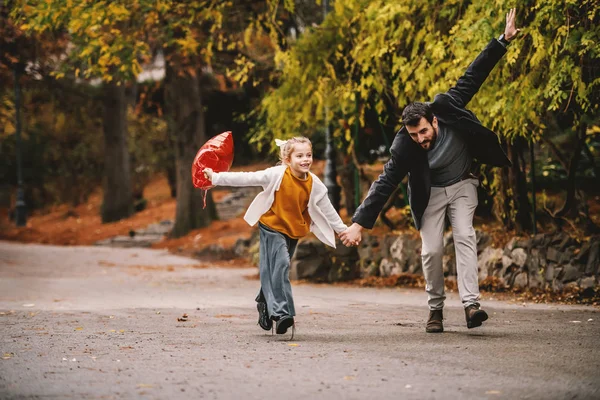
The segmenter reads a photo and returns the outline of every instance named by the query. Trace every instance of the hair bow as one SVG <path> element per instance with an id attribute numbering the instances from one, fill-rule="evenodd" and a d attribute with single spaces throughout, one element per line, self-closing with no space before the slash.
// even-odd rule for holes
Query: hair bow
<path id="1" fill-rule="evenodd" d="M 285 145 L 288 141 L 289 140 L 285 140 L 275 139 L 275 142 L 278 147 L 281 147 Z"/>

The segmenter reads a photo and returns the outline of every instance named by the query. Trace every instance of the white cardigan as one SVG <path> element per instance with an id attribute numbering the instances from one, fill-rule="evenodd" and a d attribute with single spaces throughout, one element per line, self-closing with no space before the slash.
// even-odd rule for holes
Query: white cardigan
<path id="1" fill-rule="evenodd" d="M 212 180 L 213 185 L 230 186 L 262 186 L 264 190 L 256 196 L 248 208 L 244 218 L 249 225 L 253 226 L 259 221 L 260 217 L 270 209 L 274 200 L 275 191 L 278 191 L 287 167 L 286 165 L 280 165 L 255 172 L 229 172 L 213 173 Z M 310 231 L 314 233 L 316 237 L 324 243 L 334 248 L 336 247 L 334 231 L 340 233 L 347 228 L 332 205 L 327 195 L 327 188 L 316 175 L 311 173 L 313 182 L 308 204 L 308 210 L 311 220 Z"/>

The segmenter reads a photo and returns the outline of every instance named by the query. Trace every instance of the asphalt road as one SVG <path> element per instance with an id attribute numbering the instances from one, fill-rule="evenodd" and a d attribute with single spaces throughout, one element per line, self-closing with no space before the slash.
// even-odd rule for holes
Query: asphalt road
<path id="1" fill-rule="evenodd" d="M 528 304 L 483 300 L 491 318 L 481 328 L 467 330 L 457 294 L 451 294 L 445 310 L 445 333 L 427 335 L 423 329 L 427 313 L 425 292 L 411 289 L 371 289 L 322 285 L 294 284 L 297 318 L 296 337 L 290 342 L 290 335 L 273 335 L 258 328 L 254 298 L 258 285 L 255 269 L 213 268 L 162 251 L 84 247 L 58 247 L 0 242 L 0 399 L 57 399 L 261 399 L 270 398 L 303 399 L 600 399 L 600 310 L 592 307 Z M 177 320 L 187 313 L 187 322 Z"/>

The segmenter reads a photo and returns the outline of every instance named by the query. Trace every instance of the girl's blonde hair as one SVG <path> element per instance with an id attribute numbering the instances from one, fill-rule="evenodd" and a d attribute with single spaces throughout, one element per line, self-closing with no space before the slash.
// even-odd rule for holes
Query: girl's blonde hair
<path id="1" fill-rule="evenodd" d="M 280 152 L 279 156 L 281 164 L 285 164 L 288 159 L 290 158 L 291 154 L 294 150 L 296 144 L 303 143 L 308 143 L 312 150 L 312 145 L 311 141 L 307 138 L 302 136 L 299 136 L 288 139 L 284 145 L 280 146 Z"/>

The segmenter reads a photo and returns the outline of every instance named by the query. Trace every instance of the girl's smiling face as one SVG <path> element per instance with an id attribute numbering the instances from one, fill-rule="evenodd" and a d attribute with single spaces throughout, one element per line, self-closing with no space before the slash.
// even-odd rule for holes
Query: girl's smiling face
<path id="1" fill-rule="evenodd" d="M 292 151 L 287 161 L 287 163 L 290 167 L 292 173 L 297 177 L 301 179 L 305 179 L 309 171 L 313 161 L 312 151 L 312 147 L 310 143 L 295 143 Z"/>

